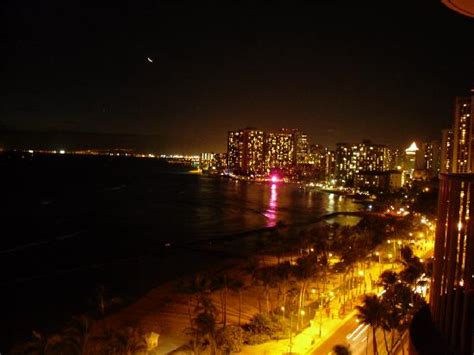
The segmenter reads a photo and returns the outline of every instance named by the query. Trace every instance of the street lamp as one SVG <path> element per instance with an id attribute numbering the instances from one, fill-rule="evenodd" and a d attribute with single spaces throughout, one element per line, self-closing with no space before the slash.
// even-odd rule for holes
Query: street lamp
<path id="1" fill-rule="evenodd" d="M 319 323 L 319 338 L 321 338 L 322 334 L 322 299 L 320 299 L 319 304 L 319 314 L 320 318 Z"/>
<path id="2" fill-rule="evenodd" d="M 290 334 L 289 351 L 290 355 L 292 352 L 292 346 L 293 344 L 292 337 L 293 339 L 292 334 L 292 326 L 293 312 L 290 311 Z"/>
<path id="3" fill-rule="evenodd" d="M 381 256 L 380 252 L 375 252 L 375 254 L 378 258 L 379 265 L 381 262 Z"/>
<path id="4" fill-rule="evenodd" d="M 395 258 L 396 256 L 396 246 L 395 241 L 393 241 L 393 254 Z M 391 244 L 392 242 L 390 239 L 386 241 L 388 242 L 386 243 Z"/>

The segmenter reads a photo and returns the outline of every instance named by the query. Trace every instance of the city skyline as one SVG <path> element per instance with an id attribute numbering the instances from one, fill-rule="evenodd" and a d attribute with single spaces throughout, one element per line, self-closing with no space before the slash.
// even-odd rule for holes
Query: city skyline
<path id="1" fill-rule="evenodd" d="M 53 354 L 355 354 L 474 354 L 474 220 L 470 217 L 474 199 L 474 0 L 438 0 L 406 2 L 265 1 L 215 1 L 163 0 L 119 1 L 7 0 L 0 3 L 0 69 L 0 158 L 3 231 L 0 247 L 0 281 L 4 298 L 0 331 L 0 355 Z"/>
<path id="2" fill-rule="evenodd" d="M 9 55 L 3 58 L 2 103 L 0 123 L 8 128 L 47 131 L 74 131 L 102 133 L 151 134 L 156 148 L 166 152 L 224 151 L 226 142 L 220 138 L 229 130 L 253 125 L 265 130 L 277 127 L 295 126 L 305 131 L 318 143 L 329 146 L 345 141 L 378 140 L 392 146 L 406 146 L 415 138 L 425 141 L 435 139 L 451 120 L 453 105 L 451 98 L 468 91 L 473 83 L 472 72 L 473 47 L 468 45 L 474 24 L 436 1 L 428 4 L 411 4 L 408 12 L 404 3 L 394 4 L 389 12 L 377 7 L 363 8 L 357 4 L 299 4 L 290 8 L 279 2 L 271 6 L 248 2 L 220 5 L 167 2 L 120 6 L 111 9 L 94 6 L 64 4 L 53 1 L 48 3 L 24 5 L 11 3 L 1 4 L 9 30 L 4 43 Z"/>

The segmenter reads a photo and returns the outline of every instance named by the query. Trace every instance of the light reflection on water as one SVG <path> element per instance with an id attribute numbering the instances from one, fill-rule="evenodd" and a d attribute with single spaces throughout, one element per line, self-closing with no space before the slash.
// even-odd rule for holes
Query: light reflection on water
<path id="1" fill-rule="evenodd" d="M 329 193 L 328 198 L 328 212 L 332 212 L 334 211 L 334 207 L 335 203 L 334 195 L 333 193 Z"/>
<path id="2" fill-rule="evenodd" d="M 277 212 L 278 204 L 277 200 L 278 194 L 277 189 L 277 185 L 278 184 L 274 183 L 271 186 L 271 190 L 270 199 L 269 203 L 268 208 L 264 214 L 267 218 L 267 225 L 268 227 L 272 227 L 276 225 L 277 221 Z"/>
<path id="3" fill-rule="evenodd" d="M 191 185 L 198 188 L 193 191 L 194 196 L 185 209 L 178 211 L 177 215 L 190 213 L 189 207 L 193 206 L 193 218 L 187 220 L 192 223 L 193 229 L 192 234 L 209 236 L 229 234 L 275 226 L 279 221 L 289 225 L 310 223 L 322 215 L 338 211 L 355 211 L 361 209 L 360 205 L 353 203 L 350 198 L 334 194 L 330 194 L 312 189 L 304 189 L 295 184 L 273 183 L 257 183 L 200 177 L 198 182 Z M 185 225 L 181 223 L 177 230 L 182 229 Z"/>

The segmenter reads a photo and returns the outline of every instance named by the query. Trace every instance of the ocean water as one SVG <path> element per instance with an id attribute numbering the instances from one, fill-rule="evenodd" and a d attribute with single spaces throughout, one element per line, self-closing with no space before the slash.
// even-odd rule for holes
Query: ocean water
<path id="1" fill-rule="evenodd" d="M 316 220 L 319 216 L 336 211 L 351 211 L 361 209 L 358 205 L 341 196 L 303 189 L 296 185 L 251 183 L 190 173 L 186 168 L 171 167 L 158 160 L 108 157 L 60 156 L 43 156 L 5 153 L 0 155 L 1 234 L 0 241 L 0 281 L 4 300 L 1 304 L 3 317 L 0 333 L 9 342 L 22 337 L 32 329 L 48 327 L 66 319 L 73 313 L 93 306 L 93 298 L 98 287 L 103 286 L 111 295 L 136 296 L 157 282 L 168 280 L 198 268 L 204 262 L 211 262 L 213 256 L 187 252 L 175 247 L 204 238 L 219 238 L 273 226 L 279 221 L 289 224 L 304 224 Z M 144 258 L 147 271 L 143 281 Z"/>

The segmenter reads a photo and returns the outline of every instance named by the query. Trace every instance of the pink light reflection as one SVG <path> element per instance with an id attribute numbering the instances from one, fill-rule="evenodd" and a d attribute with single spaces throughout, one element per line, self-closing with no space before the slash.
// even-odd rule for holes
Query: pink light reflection
<path id="1" fill-rule="evenodd" d="M 277 190 L 277 184 L 273 183 L 272 183 L 271 187 L 271 191 L 269 204 L 269 208 L 266 210 L 265 215 L 267 218 L 267 225 L 268 227 L 272 227 L 276 225 L 277 221 L 277 210 L 278 206 L 277 199 L 278 195 Z"/>

